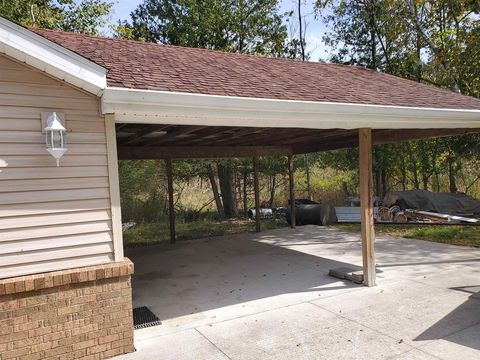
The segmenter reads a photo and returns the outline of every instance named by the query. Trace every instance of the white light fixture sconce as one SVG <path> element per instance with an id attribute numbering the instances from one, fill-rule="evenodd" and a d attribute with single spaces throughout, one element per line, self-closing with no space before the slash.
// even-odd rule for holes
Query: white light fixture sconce
<path id="1" fill-rule="evenodd" d="M 56 160 L 57 167 L 59 166 L 59 162 L 61 157 L 67 152 L 66 143 L 65 139 L 66 129 L 62 123 L 61 118 L 54 112 L 49 114 L 45 121 L 47 125 L 44 129 L 45 134 L 46 138 L 46 142 L 47 150 Z"/>

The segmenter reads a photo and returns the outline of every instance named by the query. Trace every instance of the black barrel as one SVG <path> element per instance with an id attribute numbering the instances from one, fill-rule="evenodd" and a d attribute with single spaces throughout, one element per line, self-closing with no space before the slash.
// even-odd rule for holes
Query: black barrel
<path id="1" fill-rule="evenodd" d="M 311 205 L 298 205 L 295 207 L 296 219 L 296 225 L 307 225 L 311 224 L 316 225 L 329 225 L 333 224 L 337 222 L 337 218 L 335 209 L 333 206 L 325 204 L 313 204 Z M 286 218 L 288 223 L 291 224 L 291 211 L 290 207 L 287 211 Z"/>

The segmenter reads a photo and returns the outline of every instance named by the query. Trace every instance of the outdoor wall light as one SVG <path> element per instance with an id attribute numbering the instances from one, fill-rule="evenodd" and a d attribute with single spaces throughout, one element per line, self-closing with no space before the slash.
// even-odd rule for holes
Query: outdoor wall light
<path id="1" fill-rule="evenodd" d="M 48 116 L 47 121 L 47 125 L 44 130 L 46 135 L 46 140 L 47 150 L 56 160 L 57 166 L 58 168 L 60 159 L 65 153 L 68 149 L 66 147 L 65 137 L 66 129 L 62 124 L 60 119 L 57 114 L 54 112 Z"/>

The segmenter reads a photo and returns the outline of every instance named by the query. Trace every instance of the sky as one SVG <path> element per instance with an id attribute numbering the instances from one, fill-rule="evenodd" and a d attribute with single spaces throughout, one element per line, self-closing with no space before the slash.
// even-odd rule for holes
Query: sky
<path id="1" fill-rule="evenodd" d="M 313 0 L 310 1 L 306 0 L 302 10 L 307 27 L 306 28 L 306 36 L 307 50 L 310 54 L 310 58 L 312 61 L 316 61 L 320 59 L 326 60 L 328 56 L 328 51 L 324 44 L 323 45 L 322 37 L 326 31 L 325 26 L 321 21 L 315 19 L 313 11 Z M 114 13 L 111 20 L 115 23 L 119 20 L 129 19 L 131 11 L 135 9 L 144 0 L 117 0 L 117 2 L 114 6 Z M 283 13 L 297 9 L 296 8 L 296 1 L 292 0 L 281 0 L 280 12 Z M 295 31 L 299 30 L 293 29 Z"/>

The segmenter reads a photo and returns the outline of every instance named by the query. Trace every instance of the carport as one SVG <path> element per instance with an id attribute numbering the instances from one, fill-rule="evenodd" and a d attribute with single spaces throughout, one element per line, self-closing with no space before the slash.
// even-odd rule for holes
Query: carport
<path id="1" fill-rule="evenodd" d="M 358 146 L 360 157 L 359 162 L 364 282 L 369 286 L 375 285 L 375 268 L 372 172 L 372 146 L 376 144 L 432 137 L 478 132 L 480 127 L 480 100 L 442 89 L 367 69 L 349 66 L 299 61 L 112 39 L 33 29 L 31 30 L 107 69 L 107 87 L 101 90 L 101 110 L 106 120 L 110 177 L 119 177 L 114 159 L 141 159 L 166 159 L 169 165 L 174 158 L 252 157 L 255 164 L 259 155 L 288 155 L 291 167 L 291 156 L 296 154 Z M 113 219 L 117 251 L 121 252 L 120 205 L 118 185 L 111 188 Z M 171 227 L 174 234 L 173 214 L 171 210 Z M 291 189 L 290 199 L 295 198 Z"/>
<path id="2" fill-rule="evenodd" d="M 432 137 L 479 132 L 480 100 L 468 97 L 446 90 L 366 69 L 348 66 L 298 61 L 111 39 L 98 38 L 94 41 L 83 35 L 34 30 L 48 39 L 91 60 L 107 69 L 107 87 L 102 91 L 101 108 L 106 120 L 110 177 L 118 177 L 115 159 L 166 159 L 169 171 L 170 206 L 172 202 L 171 159 L 180 158 L 251 157 L 255 165 L 259 155 L 288 155 L 291 169 L 291 156 L 311 152 L 359 146 L 359 160 L 364 283 L 369 286 L 375 285 L 375 267 L 372 171 L 372 146 L 376 144 Z M 118 189 L 112 189 L 112 217 L 120 217 Z M 117 245 L 121 245 L 121 231 L 117 220 L 116 231 Z M 171 233 L 174 240 L 174 216 L 170 210 Z M 292 174 L 290 171 L 290 198 L 294 199 Z"/>
<path id="3" fill-rule="evenodd" d="M 175 220 L 174 209 L 172 160 L 193 158 L 202 159 L 244 157 L 252 158 L 253 168 L 256 215 L 256 231 L 260 232 L 258 169 L 258 156 L 279 155 L 286 156 L 289 176 L 291 213 L 295 214 L 294 197 L 294 178 L 292 166 L 292 157 L 297 154 L 359 146 L 360 193 L 361 201 L 362 227 L 363 269 L 365 286 L 375 286 L 375 265 L 372 171 L 372 145 L 425 138 L 465 134 L 478 131 L 478 129 L 382 129 L 363 128 L 357 129 L 320 129 L 289 127 L 266 127 L 162 124 L 125 123 L 116 124 L 118 155 L 119 160 L 129 160 L 164 159 L 166 163 L 169 199 L 170 235 L 171 243 L 175 243 Z M 295 215 L 290 227 L 295 228 Z M 298 120 L 294 118 L 289 124 L 295 124 Z M 209 119 L 208 122 L 215 122 L 217 119 Z M 286 107 L 285 111 L 293 111 Z"/>
<path id="4" fill-rule="evenodd" d="M 478 131 L 478 110 L 459 110 L 351 104 L 342 104 L 255 98 L 251 99 L 227 96 L 171 93 L 167 92 L 112 89 L 103 95 L 103 109 L 107 114 L 107 121 L 115 122 L 118 158 L 122 160 L 149 159 L 165 159 L 167 168 L 170 215 L 171 243 L 175 243 L 175 232 L 173 202 L 172 159 L 249 157 L 253 160 L 256 215 L 256 230 L 260 231 L 258 184 L 258 156 L 283 155 L 288 157 L 287 164 L 290 176 L 290 200 L 292 215 L 295 211 L 293 184 L 292 155 L 359 146 L 359 156 L 362 241 L 362 250 L 364 282 L 368 286 L 375 286 L 375 267 L 372 168 L 372 145 L 426 138 L 466 134 Z M 387 76 L 362 69 L 354 69 L 370 76 Z M 431 100 L 438 101 L 438 93 Z M 439 90 L 425 87 L 429 90 Z"/>

